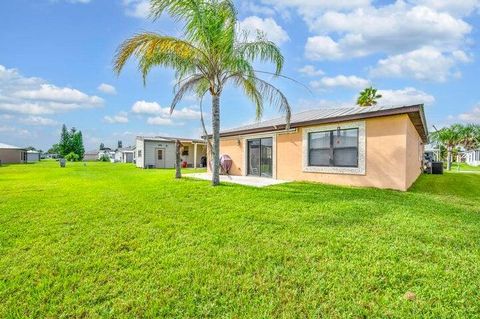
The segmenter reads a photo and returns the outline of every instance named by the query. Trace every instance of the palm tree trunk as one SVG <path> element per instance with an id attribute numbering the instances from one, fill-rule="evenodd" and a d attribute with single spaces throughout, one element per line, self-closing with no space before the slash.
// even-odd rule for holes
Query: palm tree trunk
<path id="1" fill-rule="evenodd" d="M 220 111 L 220 99 L 218 95 L 212 95 L 212 118 L 213 140 L 213 148 L 211 153 L 213 158 L 212 173 L 212 185 L 215 186 L 219 185 L 220 179 L 219 180 L 220 158 L 219 160 L 220 154 Z"/>
<path id="2" fill-rule="evenodd" d="M 180 151 L 181 147 L 180 142 L 179 140 L 176 140 L 176 166 L 175 164 L 176 169 L 176 173 L 175 177 L 176 179 L 180 179 L 181 177 L 181 158 Z"/>
<path id="3" fill-rule="evenodd" d="M 447 170 L 449 171 L 451 170 L 452 158 L 452 151 L 450 147 L 449 147 L 447 151 Z"/>

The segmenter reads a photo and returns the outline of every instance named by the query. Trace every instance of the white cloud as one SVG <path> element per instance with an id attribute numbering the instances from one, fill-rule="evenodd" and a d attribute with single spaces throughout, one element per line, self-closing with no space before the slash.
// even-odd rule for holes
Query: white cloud
<path id="1" fill-rule="evenodd" d="M 201 114 L 200 111 L 193 107 L 189 107 L 179 108 L 175 109 L 171 115 L 169 107 L 162 107 L 156 102 L 136 101 L 132 107 L 132 112 L 139 114 L 147 114 L 156 115 L 165 118 L 182 119 L 189 120 L 196 119 L 200 119 Z"/>
<path id="2" fill-rule="evenodd" d="M 123 4 L 125 8 L 125 14 L 132 17 L 145 19 L 149 17 L 150 11 L 150 5 L 149 0 L 123 0 Z"/>
<path id="3" fill-rule="evenodd" d="M 19 137 L 17 136 L 26 137 L 32 137 L 36 135 L 26 129 L 20 129 L 15 127 L 7 126 L 0 126 L 0 133 L 4 133 L 9 135 L 12 136 Z"/>
<path id="4" fill-rule="evenodd" d="M 238 25 L 240 32 L 246 32 L 248 41 L 255 40 L 259 31 L 266 36 L 267 39 L 279 45 L 280 45 L 290 40 L 290 39 L 287 33 L 281 26 L 277 24 L 275 20 L 271 18 L 267 18 L 263 19 L 259 17 L 255 16 L 250 16 L 241 21 L 239 21 Z"/>
<path id="5" fill-rule="evenodd" d="M 143 100 L 142 101 L 138 101 L 133 104 L 132 108 L 132 112 L 139 114 L 154 114 L 161 113 L 162 111 L 162 107 L 156 102 L 147 102 Z"/>
<path id="6" fill-rule="evenodd" d="M 464 122 L 469 123 L 480 124 L 480 106 L 476 106 L 469 112 L 467 112 L 459 114 L 458 119 L 459 119 Z"/>
<path id="7" fill-rule="evenodd" d="M 167 126 L 176 124 L 170 119 L 172 118 L 166 118 L 159 116 L 155 117 L 149 117 L 147 120 L 147 124 L 154 125 L 162 125 Z"/>
<path id="8" fill-rule="evenodd" d="M 299 72 L 308 76 L 319 76 L 324 75 L 324 72 L 322 70 L 318 69 L 317 69 L 312 65 L 305 65 L 305 66 L 301 68 L 298 70 Z"/>
<path id="9" fill-rule="evenodd" d="M 117 94 L 116 88 L 114 86 L 104 83 L 102 83 L 96 88 L 103 93 L 113 95 Z"/>
<path id="10" fill-rule="evenodd" d="M 359 89 L 360 88 L 364 88 L 370 85 L 370 82 L 366 79 L 361 78 L 353 75 L 347 76 L 343 75 L 339 75 L 334 77 L 324 77 L 319 80 L 313 81 L 310 82 L 310 86 L 317 89 L 320 88 L 328 88 L 339 87 Z"/>
<path id="11" fill-rule="evenodd" d="M 267 6 L 260 5 L 256 3 L 243 1 L 241 5 L 242 10 L 253 13 L 253 14 L 258 15 L 258 14 L 263 15 L 271 16 L 275 15 L 275 10 Z"/>
<path id="12" fill-rule="evenodd" d="M 315 36 L 313 37 L 309 37 L 305 46 L 305 54 L 308 59 L 313 60 L 338 59 L 343 58 L 344 54 L 337 43 L 328 36 Z"/>
<path id="13" fill-rule="evenodd" d="M 0 114 L 0 120 L 10 120 L 14 118 L 14 116 L 9 114 Z"/>
<path id="14" fill-rule="evenodd" d="M 420 5 L 426 6 L 442 12 L 447 12 L 455 16 L 467 16 L 480 8 L 480 0 L 411 0 L 411 2 Z"/>
<path id="15" fill-rule="evenodd" d="M 127 112 L 119 112 L 118 114 L 111 116 L 106 116 L 104 117 L 104 121 L 110 124 L 124 123 L 128 123 L 129 121 Z"/>
<path id="16" fill-rule="evenodd" d="M 27 114 L 50 114 L 82 108 L 90 108 L 103 106 L 104 100 L 97 96 L 90 96 L 76 89 L 64 87 L 59 87 L 48 83 L 43 79 L 35 77 L 24 77 L 16 69 L 8 69 L 0 64 L 0 110 L 11 112 Z"/>
<path id="17" fill-rule="evenodd" d="M 403 89 L 397 90 L 378 90 L 378 93 L 383 96 L 378 101 L 378 105 L 410 105 L 421 104 L 430 105 L 435 102 L 435 97 L 425 92 L 411 87 L 408 87 Z"/>
<path id="18" fill-rule="evenodd" d="M 458 77 L 460 72 L 452 70 L 459 61 L 464 63 L 469 61 L 469 57 L 462 51 L 457 50 L 449 54 L 443 53 L 432 47 L 425 47 L 420 49 L 403 54 L 394 55 L 378 61 L 377 66 L 371 70 L 371 76 L 382 77 L 411 77 L 420 80 L 428 80 L 442 82 L 447 81 L 451 76 Z"/>
<path id="19" fill-rule="evenodd" d="M 56 121 L 52 119 L 39 116 L 28 116 L 28 117 L 20 119 L 20 123 L 27 125 L 42 126 L 55 126 L 60 124 Z"/>
<path id="20" fill-rule="evenodd" d="M 398 0 L 393 4 L 377 8 L 371 7 L 346 13 L 342 12 L 326 12 L 310 23 L 311 30 L 315 32 L 341 35 L 335 40 L 329 36 L 323 35 L 322 44 L 328 44 L 328 51 L 321 47 L 307 46 L 306 56 L 317 60 L 324 59 L 335 59 L 364 56 L 378 52 L 390 54 L 403 53 L 427 46 L 434 47 L 440 50 L 447 51 L 455 50 L 465 42 L 465 38 L 471 31 L 471 26 L 461 19 L 453 17 L 447 13 L 439 12 L 425 6 L 412 6 Z"/>
<path id="21" fill-rule="evenodd" d="M 357 8 L 361 8 L 365 7 L 369 5 L 371 1 L 369 0 L 340 0 L 332 1 L 310 0 L 262 0 L 262 3 L 272 5 L 279 12 L 283 11 L 290 8 L 296 9 L 301 16 L 307 21 L 311 20 L 319 14 L 327 10 L 351 10 Z"/>

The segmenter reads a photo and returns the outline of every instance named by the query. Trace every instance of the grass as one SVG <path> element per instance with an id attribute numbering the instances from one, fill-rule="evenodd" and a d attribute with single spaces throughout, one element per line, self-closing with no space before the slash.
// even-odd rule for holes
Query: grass
<path id="1" fill-rule="evenodd" d="M 173 170 L 139 170 L 127 164 L 94 163 L 70 164 L 62 170 L 55 161 L 32 165 L 13 165 L 0 168 L 0 318 L 104 317 L 109 318 L 155 317 L 187 318 L 206 317 L 246 318 L 351 317 L 437 318 L 474 317 L 480 313 L 480 190 L 480 174 L 455 174 L 422 176 L 409 192 L 341 187 L 304 183 L 292 183 L 260 189 L 228 184 L 213 189 L 206 181 L 173 179 Z"/>
<path id="2" fill-rule="evenodd" d="M 476 172 L 480 172 L 480 166 L 471 166 L 465 163 L 452 163 L 452 171 L 461 171 Z"/>

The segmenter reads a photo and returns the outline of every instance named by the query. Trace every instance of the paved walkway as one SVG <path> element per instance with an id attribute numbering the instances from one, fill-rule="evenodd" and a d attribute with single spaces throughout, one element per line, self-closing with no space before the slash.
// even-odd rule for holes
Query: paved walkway
<path id="1" fill-rule="evenodd" d="M 245 176 L 234 176 L 220 175 L 220 182 L 226 182 L 250 186 L 258 187 L 262 187 L 286 183 L 287 181 L 270 178 L 261 177 Z M 184 177 L 191 178 L 206 180 L 212 180 L 212 175 L 208 173 L 194 173 L 192 174 L 185 174 Z"/>

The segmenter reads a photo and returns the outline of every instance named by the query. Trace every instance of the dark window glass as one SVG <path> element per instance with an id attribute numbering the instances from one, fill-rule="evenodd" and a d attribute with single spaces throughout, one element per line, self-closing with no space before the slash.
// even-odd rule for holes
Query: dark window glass
<path id="1" fill-rule="evenodd" d="M 358 129 L 344 129 L 328 131 L 309 133 L 309 155 L 309 166 L 358 167 Z"/>

